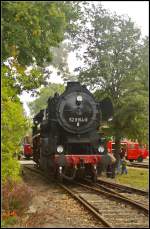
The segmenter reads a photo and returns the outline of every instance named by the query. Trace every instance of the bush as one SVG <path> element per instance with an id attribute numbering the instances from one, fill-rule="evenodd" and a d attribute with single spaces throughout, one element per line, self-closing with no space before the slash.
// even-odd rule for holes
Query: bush
<path id="1" fill-rule="evenodd" d="M 2 220 L 1 225 L 2 228 L 6 228 L 9 226 L 7 225 L 12 225 L 16 223 L 17 222 L 17 218 L 15 216 L 11 216 L 11 217 L 6 218 Z"/>
<path id="2" fill-rule="evenodd" d="M 9 177 L 10 177 L 14 180 L 18 179 L 19 175 L 20 168 L 19 164 L 15 158 L 14 157 L 14 152 L 18 153 L 20 151 L 20 147 L 21 141 L 23 137 L 26 133 L 29 127 L 29 123 L 24 113 L 24 111 L 23 106 L 18 97 L 16 93 L 16 90 L 13 84 L 14 80 L 14 77 L 9 68 L 5 66 L 3 66 L 2 71 L 2 101 L 1 105 L 2 111 L 2 125 L 2 135 L 1 139 L 2 143 L 2 176 L 2 181 L 5 182 L 8 176 Z"/>
<path id="3" fill-rule="evenodd" d="M 32 197 L 32 190 L 25 184 L 21 181 L 13 181 L 9 179 L 3 184 L 2 189 L 2 208 L 5 213 L 8 212 L 14 212 L 18 215 L 19 215 L 26 210 L 27 206 L 28 207 Z"/>
<path id="4" fill-rule="evenodd" d="M 17 159 L 9 157 L 8 157 L 9 155 L 9 153 L 7 157 L 4 156 L 6 155 L 3 155 L 2 162 L 2 181 L 5 183 L 8 178 L 8 177 L 12 177 L 10 178 L 15 181 L 15 180 L 17 181 L 21 180 L 20 173 L 21 167 L 18 161 L 17 160 Z"/>

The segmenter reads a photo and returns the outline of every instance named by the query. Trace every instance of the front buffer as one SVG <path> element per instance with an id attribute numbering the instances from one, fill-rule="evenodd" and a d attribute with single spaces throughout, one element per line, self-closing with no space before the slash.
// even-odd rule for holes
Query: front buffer
<path id="1" fill-rule="evenodd" d="M 56 154 L 54 157 L 54 161 L 57 175 L 57 178 L 61 181 L 64 179 L 69 180 L 73 180 L 76 178 L 81 178 L 90 177 L 95 183 L 97 179 L 97 166 L 98 164 L 101 160 L 101 155 L 70 155 L 72 154 L 67 155 L 59 154 L 61 155 Z"/>

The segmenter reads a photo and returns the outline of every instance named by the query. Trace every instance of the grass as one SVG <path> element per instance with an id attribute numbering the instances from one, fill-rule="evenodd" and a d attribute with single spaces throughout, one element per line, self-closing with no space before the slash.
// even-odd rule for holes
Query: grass
<path id="1" fill-rule="evenodd" d="M 123 184 L 137 188 L 145 190 L 148 190 L 149 184 L 149 170 L 147 169 L 143 169 L 131 168 L 127 167 L 128 171 L 128 174 L 118 175 L 115 177 L 115 181 L 118 183 Z"/>

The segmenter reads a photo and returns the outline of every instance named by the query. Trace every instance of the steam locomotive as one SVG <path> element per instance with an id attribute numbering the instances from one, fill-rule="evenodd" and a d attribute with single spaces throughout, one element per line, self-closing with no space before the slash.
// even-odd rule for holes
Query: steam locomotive
<path id="1" fill-rule="evenodd" d="M 78 82 L 68 82 L 64 93 L 60 95 L 55 93 L 54 97 L 49 97 L 47 107 L 34 116 L 33 121 L 33 134 L 32 138 L 33 142 L 33 159 L 40 168 L 46 173 L 55 177 L 60 180 L 64 179 L 72 180 L 78 177 L 90 176 L 94 182 L 97 178 L 97 166 L 101 160 L 104 148 L 101 144 L 101 139 L 98 130 L 101 122 L 109 119 L 113 113 L 113 107 L 110 99 L 106 98 L 101 101 L 97 102 L 94 97 L 86 87 Z"/>

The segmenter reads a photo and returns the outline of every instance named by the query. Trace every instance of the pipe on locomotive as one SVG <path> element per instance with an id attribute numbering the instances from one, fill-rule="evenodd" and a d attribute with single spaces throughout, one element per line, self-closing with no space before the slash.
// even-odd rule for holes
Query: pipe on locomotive
<path id="1" fill-rule="evenodd" d="M 71 181 L 75 179 L 77 170 L 77 169 L 76 165 L 73 169 L 73 175 L 72 176 L 68 176 L 63 173 L 62 170 L 62 166 L 59 166 L 60 177 L 61 175 L 63 179 L 64 178 Z"/>

